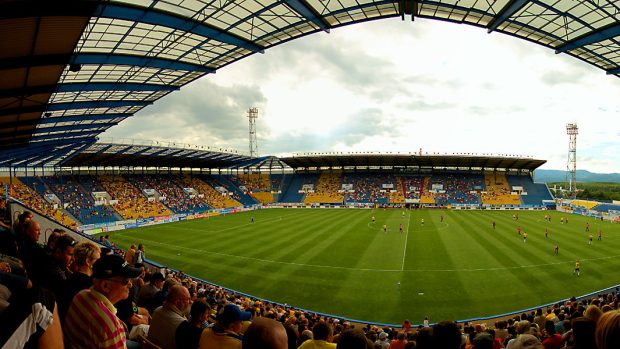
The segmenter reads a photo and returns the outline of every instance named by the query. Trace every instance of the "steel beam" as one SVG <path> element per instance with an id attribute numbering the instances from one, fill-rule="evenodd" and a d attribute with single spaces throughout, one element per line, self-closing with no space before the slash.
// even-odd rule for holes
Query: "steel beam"
<path id="1" fill-rule="evenodd" d="M 555 51 L 557 53 L 562 53 L 588 45 L 610 39 L 615 37 L 620 36 L 620 23 L 616 22 L 611 24 L 593 31 L 569 41 L 557 47 Z"/>
<path id="2" fill-rule="evenodd" d="M 71 57 L 71 63 L 78 64 L 120 65 L 146 67 L 175 70 L 196 71 L 206 73 L 213 73 L 215 69 L 192 63 L 162 58 L 120 54 L 108 54 L 86 53 L 81 53 Z"/>
<path id="3" fill-rule="evenodd" d="M 239 36 L 229 33 L 224 30 L 218 28 L 190 18 L 152 8 L 148 8 L 133 6 L 127 4 L 105 3 L 96 11 L 96 15 L 99 17 L 136 21 L 153 25 L 159 25 L 188 32 L 213 39 L 221 42 L 239 47 L 255 52 L 263 52 L 264 48 Z"/>
<path id="4" fill-rule="evenodd" d="M 78 124 L 59 126 L 55 126 L 39 128 L 35 130 L 34 134 L 39 134 L 53 132 L 65 132 L 70 131 L 83 130 L 103 128 L 108 128 L 114 126 L 118 124 L 117 122 L 110 122 L 108 123 L 102 123 L 82 124 Z"/>
<path id="5" fill-rule="evenodd" d="M 524 7 L 530 0 L 514 0 L 506 5 L 498 14 L 488 25 L 488 34 L 495 30 L 503 23 Z"/>
<path id="6" fill-rule="evenodd" d="M 124 83 L 116 82 L 112 83 L 95 82 L 91 83 L 73 83 L 59 84 L 55 92 L 59 93 L 66 92 L 102 91 L 151 91 L 155 92 L 160 91 L 175 91 L 181 88 L 178 86 L 163 85 L 144 83 Z"/>
<path id="7" fill-rule="evenodd" d="M 298 13 L 320 28 L 324 31 L 329 33 L 330 29 L 329 23 L 325 21 L 317 14 L 315 10 L 308 5 L 305 0 L 284 0 L 284 2 L 296 12 Z"/>

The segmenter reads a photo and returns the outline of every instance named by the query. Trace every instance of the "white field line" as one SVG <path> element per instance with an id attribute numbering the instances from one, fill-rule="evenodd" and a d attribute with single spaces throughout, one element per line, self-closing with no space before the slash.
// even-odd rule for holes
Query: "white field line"
<path id="1" fill-rule="evenodd" d="M 406 255 L 407 245 L 409 229 L 410 219 L 410 211 L 408 214 L 408 218 L 406 230 L 406 234 L 404 246 L 403 257 L 401 267 L 401 271 L 404 271 L 404 267 Z"/>

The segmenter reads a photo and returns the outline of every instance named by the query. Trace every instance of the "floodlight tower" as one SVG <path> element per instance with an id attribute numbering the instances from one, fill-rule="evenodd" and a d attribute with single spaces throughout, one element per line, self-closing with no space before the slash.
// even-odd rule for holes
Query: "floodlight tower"
<path id="1" fill-rule="evenodd" d="M 249 120 L 249 145 L 250 157 L 254 157 L 258 156 L 257 151 L 257 145 L 256 124 L 256 120 L 258 117 L 258 108 L 254 107 L 248 109 L 248 112 L 247 116 Z"/>
<path id="2" fill-rule="evenodd" d="M 576 123 L 570 123 L 566 125 L 567 134 L 569 135 L 569 148 L 567 166 L 567 174 L 569 186 L 569 197 L 574 199 L 576 196 L 576 141 L 578 133 L 578 127 Z"/>

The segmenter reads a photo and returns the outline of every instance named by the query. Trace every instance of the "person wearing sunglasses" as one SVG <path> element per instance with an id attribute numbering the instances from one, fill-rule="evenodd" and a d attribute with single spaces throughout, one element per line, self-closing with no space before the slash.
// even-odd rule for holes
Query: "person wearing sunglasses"
<path id="1" fill-rule="evenodd" d="M 66 349 L 77 348 L 127 348 L 126 331 L 122 322 L 117 316 L 114 304 L 128 297 L 132 283 L 131 279 L 135 278 L 142 273 L 140 269 L 131 267 L 123 258 L 117 255 L 104 255 L 93 264 L 93 286 L 89 289 L 80 291 L 73 299 L 65 319 L 64 334 L 65 345 Z"/>
<path id="2" fill-rule="evenodd" d="M 53 248 L 50 253 L 46 258 L 46 263 L 42 266 L 41 281 L 40 286 L 51 290 L 55 295 L 57 299 L 62 297 L 63 286 L 67 279 L 72 273 L 69 268 L 73 262 L 74 248 L 77 242 L 74 238 L 68 235 L 61 235 L 56 240 Z"/>

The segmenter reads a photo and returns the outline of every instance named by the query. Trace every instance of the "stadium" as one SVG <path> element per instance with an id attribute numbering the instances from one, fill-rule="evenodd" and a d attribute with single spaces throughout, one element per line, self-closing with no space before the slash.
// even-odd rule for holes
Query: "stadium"
<path id="1" fill-rule="evenodd" d="M 252 323 L 261 324 L 259 317 L 278 320 L 288 331 L 288 349 L 315 325 L 327 323 L 339 340 L 346 342 L 348 328 L 363 329 L 362 336 L 372 343 L 386 336 L 392 342 L 411 342 L 422 348 L 424 335 L 432 336 L 426 347 L 451 348 L 441 331 L 453 327 L 458 332 L 458 347 L 472 344 L 480 329 L 488 329 L 501 346 L 524 332 L 517 333 L 521 319 L 538 326 L 531 331 L 542 344 L 568 331 L 567 325 L 582 317 L 600 327 L 612 323 L 607 344 L 597 336 L 596 348 L 614 348 L 620 328 L 612 322 L 599 322 L 587 317 L 600 310 L 601 320 L 618 316 L 620 203 L 556 198 L 545 183 L 536 182 L 535 171 L 548 161 L 530 155 L 430 152 L 423 149 L 397 152 L 337 151 L 258 156 L 250 108 L 250 154 L 218 147 L 159 141 L 115 142 L 104 139 L 103 133 L 170 94 L 184 95 L 180 89 L 236 62 L 295 39 L 375 19 L 417 19 L 464 23 L 489 32 L 502 33 L 556 51 L 604 70 L 608 75 L 620 75 L 618 5 L 610 1 L 8 1 L 0 4 L 0 146 L 1 207 L 7 219 L 2 235 L 2 287 L 1 342 L 11 347 L 91 347 L 65 284 L 78 270 L 77 254 L 69 263 L 62 254 L 92 243 L 102 254 L 119 255 L 126 260 L 121 269 L 130 274 L 133 264 L 144 272 L 122 280 L 106 278 L 90 265 L 90 288 L 75 297 L 101 293 L 120 310 L 129 304 L 130 316 L 108 315 L 120 330 L 113 339 L 118 347 L 181 348 L 178 324 L 163 323 L 157 318 L 167 308 L 175 310 L 187 323 L 190 304 L 206 303 L 204 323 L 197 322 L 200 348 L 222 347 L 204 336 L 226 325 L 224 314 L 233 306 L 239 313 L 253 312 Z M 27 334 L 16 330 L 30 312 L 49 321 Z M 161 292 L 160 307 L 140 300 L 141 289 L 149 285 Z M 129 295 L 117 300 L 101 290 L 115 282 L 122 282 Z M 225 329 L 239 336 L 261 330 L 247 322 L 244 329 Z M 161 272 L 166 286 L 156 287 L 153 277 Z M 181 305 L 175 295 L 187 292 L 189 303 Z M 69 241 L 61 251 L 55 241 Z M 574 344 L 571 334 L 561 344 Z"/>

